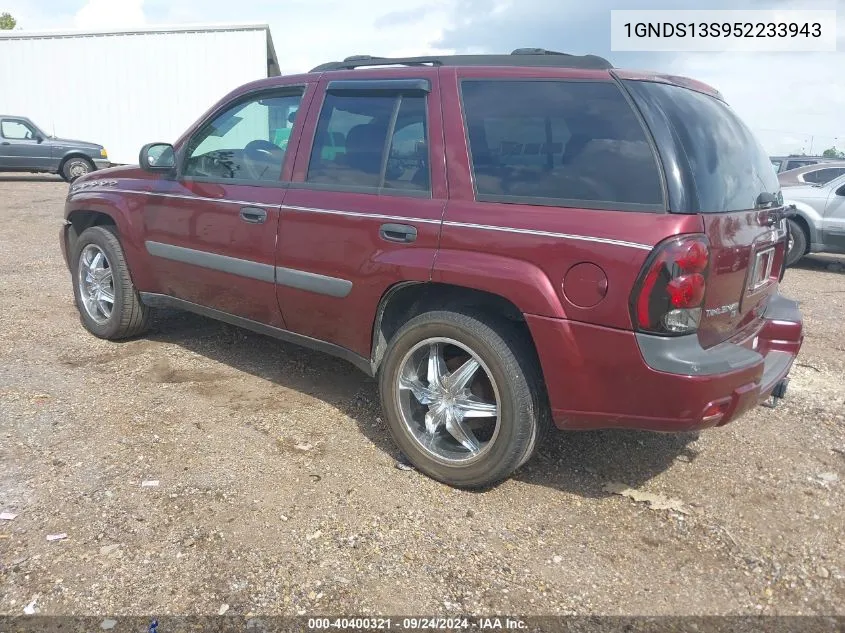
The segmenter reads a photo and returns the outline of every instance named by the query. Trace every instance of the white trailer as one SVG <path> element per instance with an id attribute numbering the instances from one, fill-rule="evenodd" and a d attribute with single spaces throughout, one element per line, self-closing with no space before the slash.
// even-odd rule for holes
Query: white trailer
<path id="1" fill-rule="evenodd" d="M 60 137 L 88 141 L 104 145 L 112 162 L 122 164 L 137 163 L 139 150 L 144 143 L 158 141 L 172 142 L 205 111 L 230 90 L 249 81 L 279 74 L 279 67 L 268 25 L 198 25 L 101 31 L 0 32 L 0 114 L 28 117 L 47 133 Z"/>

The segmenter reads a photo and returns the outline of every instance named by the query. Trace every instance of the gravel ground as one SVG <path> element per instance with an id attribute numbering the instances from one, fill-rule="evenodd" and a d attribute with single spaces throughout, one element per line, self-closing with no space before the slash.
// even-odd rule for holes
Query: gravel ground
<path id="1" fill-rule="evenodd" d="M 510 480 L 482 494 L 458 491 L 396 466 L 397 453 L 380 416 L 375 383 L 344 362 L 191 315 L 160 312 L 148 336 L 117 344 L 88 336 L 79 322 L 57 240 L 66 184 L 47 177 L 0 180 L 0 511 L 18 515 L 0 522 L 0 614 L 20 614 L 33 602 L 41 614 L 217 614 L 227 605 L 230 614 L 621 614 L 845 614 L 845 274 L 828 267 L 836 258 L 812 257 L 787 273 L 782 292 L 801 301 L 808 334 L 785 403 L 774 410 L 759 408 L 731 425 L 695 436 L 621 432 L 556 433 L 535 459 Z M 611 481 L 658 496 L 655 506 L 604 490 Z"/>

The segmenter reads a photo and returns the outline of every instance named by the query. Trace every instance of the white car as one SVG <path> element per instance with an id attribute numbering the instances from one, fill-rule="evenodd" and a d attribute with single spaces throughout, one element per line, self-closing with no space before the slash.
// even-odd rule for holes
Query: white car
<path id="1" fill-rule="evenodd" d="M 785 205 L 793 207 L 793 213 L 789 220 L 790 230 L 789 248 L 786 265 L 791 266 L 809 253 L 828 253 L 845 254 L 845 174 L 832 180 L 823 185 L 809 184 L 786 187 L 782 189 Z"/>

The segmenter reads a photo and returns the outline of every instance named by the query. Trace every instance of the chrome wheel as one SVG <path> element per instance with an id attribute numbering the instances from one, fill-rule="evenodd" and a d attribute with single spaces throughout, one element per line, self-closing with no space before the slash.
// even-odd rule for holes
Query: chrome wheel
<path id="1" fill-rule="evenodd" d="M 491 448 L 499 432 L 500 424 L 500 398 L 498 388 L 488 367 L 471 349 L 455 340 L 446 338 L 429 338 L 415 345 L 401 361 L 395 390 L 401 418 L 409 434 L 433 459 L 445 464 L 464 464 L 477 460 Z"/>
<path id="2" fill-rule="evenodd" d="M 115 295 L 114 280 L 110 264 L 104 252 L 96 244 L 88 244 L 80 254 L 78 270 L 78 288 L 80 298 L 89 317 L 99 324 L 105 324 L 110 318 L 114 307 Z"/>

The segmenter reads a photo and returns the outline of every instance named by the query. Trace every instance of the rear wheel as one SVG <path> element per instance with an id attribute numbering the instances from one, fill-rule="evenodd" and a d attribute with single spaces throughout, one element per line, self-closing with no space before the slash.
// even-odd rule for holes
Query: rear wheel
<path id="1" fill-rule="evenodd" d="M 805 256 L 807 252 L 808 242 L 807 236 L 802 226 L 796 221 L 789 219 L 789 238 L 787 254 L 785 263 L 787 267 L 792 266 Z"/>
<path id="2" fill-rule="evenodd" d="M 60 172 L 63 178 L 68 182 L 72 182 L 81 177 L 95 170 L 93 162 L 85 158 L 79 157 L 71 157 L 64 162 L 61 168 Z"/>
<path id="3" fill-rule="evenodd" d="M 112 226 L 95 226 L 84 231 L 76 241 L 73 250 L 73 286 L 75 300 L 84 326 L 95 336 L 112 340 L 130 337 L 143 332 L 148 326 L 150 309 L 142 304 L 130 276 L 121 245 Z"/>
<path id="4" fill-rule="evenodd" d="M 410 321 L 389 342 L 379 376 L 381 400 L 393 438 L 399 447 L 419 470 L 440 481 L 454 486 L 472 488 L 488 486 L 504 479 L 529 459 L 551 422 L 534 351 L 522 332 L 511 324 L 486 319 L 479 315 L 447 311 L 424 313 Z"/>

